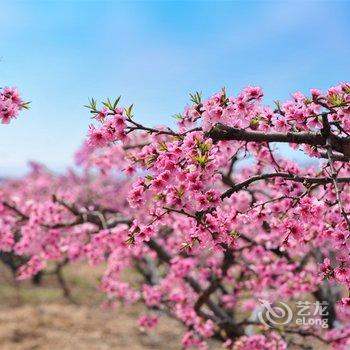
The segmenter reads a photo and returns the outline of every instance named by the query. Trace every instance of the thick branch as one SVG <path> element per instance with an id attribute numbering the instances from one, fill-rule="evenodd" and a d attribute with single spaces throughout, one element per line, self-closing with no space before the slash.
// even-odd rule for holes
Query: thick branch
<path id="1" fill-rule="evenodd" d="M 302 144 L 317 145 L 322 146 L 326 145 L 326 140 L 321 133 L 301 132 L 289 132 L 285 133 L 281 132 L 271 132 L 267 133 L 259 131 L 254 131 L 246 130 L 238 128 L 230 127 L 222 124 L 218 124 L 209 132 L 209 136 L 215 141 L 226 140 L 246 141 L 259 142 L 278 142 L 291 143 Z"/>
<path id="2" fill-rule="evenodd" d="M 222 124 L 217 124 L 209 133 L 209 135 L 214 141 L 229 140 L 253 142 L 276 142 L 287 143 L 304 144 L 316 146 L 326 146 L 327 138 L 320 133 L 306 132 L 269 132 L 267 133 L 259 131 L 253 131 L 230 127 Z M 350 154 L 350 138 L 340 138 L 333 135 L 331 141 L 333 149 L 347 156 Z"/>
<path id="3" fill-rule="evenodd" d="M 237 192 L 253 183 L 257 181 L 270 179 L 273 178 L 284 178 L 284 179 L 296 182 L 303 183 L 307 185 L 316 184 L 321 185 L 331 183 L 334 181 L 331 177 L 306 177 L 298 175 L 294 175 L 289 173 L 280 173 L 269 173 L 258 175 L 253 176 L 233 186 L 221 195 L 221 199 L 230 197 L 233 193 Z M 342 178 L 338 178 L 337 181 L 339 183 L 350 183 L 350 177 L 346 177 Z"/>

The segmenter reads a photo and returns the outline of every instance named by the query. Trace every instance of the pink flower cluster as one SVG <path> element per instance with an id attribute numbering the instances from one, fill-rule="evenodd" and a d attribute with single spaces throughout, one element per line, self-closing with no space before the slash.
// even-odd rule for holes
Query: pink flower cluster
<path id="1" fill-rule="evenodd" d="M 115 141 L 116 139 L 121 140 L 125 140 L 126 138 L 125 127 L 126 129 L 126 117 L 123 108 L 117 107 L 110 111 L 106 107 L 101 110 L 97 111 L 95 117 L 102 125 L 101 127 L 97 128 L 93 125 L 90 125 L 89 129 L 88 138 L 88 145 L 92 147 L 99 147 L 104 146 L 111 142 Z"/>
<path id="2" fill-rule="evenodd" d="M 278 333 L 272 332 L 268 337 L 261 335 L 255 335 L 250 337 L 244 336 L 237 341 L 233 346 L 233 350 L 260 350 L 264 349 L 269 350 L 286 350 L 287 346 L 286 342 L 282 339 Z M 227 345 L 231 345 L 229 341 Z"/>
<path id="3" fill-rule="evenodd" d="M 15 88 L 5 87 L 0 90 L 0 119 L 3 124 L 7 124 L 18 115 L 19 111 L 23 108 L 26 108 L 27 104 L 23 102 L 17 89 Z"/>

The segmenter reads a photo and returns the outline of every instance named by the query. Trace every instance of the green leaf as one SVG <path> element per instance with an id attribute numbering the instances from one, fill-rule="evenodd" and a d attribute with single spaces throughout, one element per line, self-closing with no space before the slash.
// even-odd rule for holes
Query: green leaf
<path id="1" fill-rule="evenodd" d="M 196 92 L 193 94 L 188 94 L 190 95 L 190 99 L 193 103 L 198 104 L 202 103 L 201 102 L 202 97 L 202 93 L 200 92 Z"/>
<path id="2" fill-rule="evenodd" d="M 173 115 L 173 119 L 174 118 L 177 120 L 183 120 L 184 118 L 184 116 L 180 113 Z"/>
<path id="3" fill-rule="evenodd" d="M 131 119 L 133 115 L 132 114 L 133 104 L 132 104 L 127 108 L 125 109 L 125 113 L 128 118 Z"/>
<path id="4" fill-rule="evenodd" d="M 30 100 L 29 102 L 26 102 L 22 103 L 21 107 L 27 110 L 29 109 L 29 105 L 31 104 Z"/>
<path id="5" fill-rule="evenodd" d="M 91 98 L 90 100 L 89 98 L 89 105 L 85 105 L 83 106 L 94 111 L 98 110 L 97 109 L 97 104 L 96 100 L 93 99 L 95 98 Z"/>
<path id="6" fill-rule="evenodd" d="M 121 98 L 121 96 L 119 96 L 115 101 L 113 105 L 113 109 L 117 109 L 116 108 Z"/>

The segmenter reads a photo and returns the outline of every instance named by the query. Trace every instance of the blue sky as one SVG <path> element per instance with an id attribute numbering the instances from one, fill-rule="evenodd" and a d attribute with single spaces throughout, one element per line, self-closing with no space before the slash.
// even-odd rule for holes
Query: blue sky
<path id="1" fill-rule="evenodd" d="M 103 98 L 121 95 L 126 104 L 134 103 L 137 117 L 145 123 L 169 123 L 172 115 L 181 111 L 188 100 L 188 93 L 200 89 L 206 97 L 225 86 L 230 93 L 235 93 L 248 84 L 260 85 L 264 88 L 266 101 L 287 98 L 290 93 L 299 89 L 305 91 L 312 87 L 324 89 L 341 81 L 350 81 L 350 2 L 330 1 L 279 1 L 257 2 L 245 1 L 223 2 L 155 1 L 151 2 L 113 1 L 0 1 L 0 86 L 18 86 L 26 100 L 32 101 L 31 109 L 10 125 L 0 127 L 0 175 L 24 173 L 26 161 L 33 159 L 43 162 L 53 169 L 60 170 L 72 163 L 72 155 L 84 139 L 90 119 L 84 105 L 89 97 Z"/>

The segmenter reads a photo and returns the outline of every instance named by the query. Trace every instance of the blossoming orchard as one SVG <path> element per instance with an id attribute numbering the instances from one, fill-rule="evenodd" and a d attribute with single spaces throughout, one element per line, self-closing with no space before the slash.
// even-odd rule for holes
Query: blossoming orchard
<path id="1" fill-rule="evenodd" d="M 123 106 L 120 98 L 101 102 L 91 99 L 88 106 L 87 121 L 93 116 L 93 125 L 88 126 L 86 140 L 76 154 L 76 161 L 82 170 L 59 175 L 52 174 L 41 165 L 33 163 L 29 174 L 19 179 L 6 179 L 0 183 L 0 248 L 2 261 L 17 260 L 11 267 L 19 280 L 32 278 L 56 264 L 58 270 L 65 265 L 86 260 L 92 267 L 103 263 L 105 271 L 99 287 L 108 297 L 108 306 L 141 302 L 149 310 L 139 318 L 139 326 L 149 329 L 161 322 L 164 314 L 182 323 L 183 335 L 179 342 L 183 348 L 207 349 L 209 342 L 219 342 L 225 349 L 246 350 L 318 349 L 321 344 L 329 349 L 346 350 L 350 345 L 350 258 L 349 254 L 350 224 L 350 84 L 342 83 L 323 92 L 313 88 L 307 96 L 298 91 L 288 100 L 269 106 L 263 104 L 263 91 L 258 87 L 248 86 L 236 96 L 230 96 L 224 89 L 206 100 L 198 93 L 193 94 L 189 105 L 178 115 L 176 127 L 142 125 L 133 113 L 133 106 Z M 319 316 L 326 321 L 327 326 L 286 324 L 278 327 L 260 322 L 256 315 L 261 305 L 260 300 L 268 300 L 272 305 L 282 302 L 290 305 L 298 299 L 327 304 L 327 311 Z M 0 93 L 0 120 L 7 124 L 28 104 L 23 102 L 16 89 L 3 88 Z M 142 282 L 132 285 L 124 279 L 126 272 L 135 270 Z M 297 149 L 303 153 L 298 162 L 291 160 Z M 68 289 L 62 280 L 67 295 Z"/>

